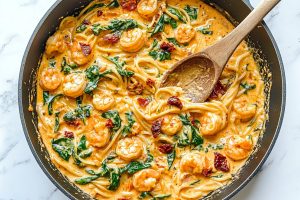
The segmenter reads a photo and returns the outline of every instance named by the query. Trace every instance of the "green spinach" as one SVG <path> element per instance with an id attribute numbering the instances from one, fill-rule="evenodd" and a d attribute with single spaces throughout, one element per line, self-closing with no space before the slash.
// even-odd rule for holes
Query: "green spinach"
<path id="1" fill-rule="evenodd" d="M 192 7 L 190 5 L 186 5 L 184 9 L 190 17 L 192 20 L 196 20 L 198 16 L 198 8 Z"/>
<path id="2" fill-rule="evenodd" d="M 103 118 L 112 120 L 113 124 L 113 128 L 111 129 L 115 132 L 118 131 L 121 127 L 121 119 L 118 112 L 119 111 L 111 110 L 103 113 L 102 114 L 101 116 L 103 117 Z"/>
<path id="3" fill-rule="evenodd" d="M 178 9 L 171 7 L 169 7 L 167 8 L 169 12 L 177 17 L 178 19 L 179 20 L 184 23 L 186 23 L 186 20 L 182 14 Z"/>
<path id="4" fill-rule="evenodd" d="M 72 69 L 74 69 L 78 68 L 78 65 L 74 63 L 70 64 L 68 64 L 65 57 L 63 57 L 61 65 L 61 70 L 65 75 L 70 73 Z"/>
<path id="5" fill-rule="evenodd" d="M 209 29 L 211 25 L 210 24 L 206 26 L 202 26 L 196 29 L 196 30 L 201 32 L 202 34 L 207 35 L 212 35 L 213 33 L 213 31 L 209 30 Z"/>
<path id="6" fill-rule="evenodd" d="M 130 77 L 134 75 L 134 72 L 133 72 L 123 69 L 125 64 L 127 64 L 123 61 L 121 61 L 123 62 L 119 61 L 119 57 L 115 56 L 117 57 L 103 57 L 115 64 L 117 71 L 120 75 L 126 77 Z"/>
<path id="7" fill-rule="evenodd" d="M 55 115 L 55 119 L 54 132 L 57 132 L 59 129 L 60 125 L 59 116 L 60 112 L 56 112 Z"/>
<path id="8" fill-rule="evenodd" d="M 190 145 L 197 146 L 203 144 L 203 138 L 200 136 L 198 128 L 191 123 L 189 119 L 189 115 L 187 114 L 185 115 L 179 115 L 179 117 L 181 120 L 184 126 L 184 128 L 180 138 L 179 137 L 178 146 L 181 147 L 182 147 Z"/>
<path id="9" fill-rule="evenodd" d="M 174 147 L 172 152 L 168 154 L 167 153 L 167 158 L 168 168 L 170 171 L 170 167 L 171 168 L 176 157 L 176 152 L 175 147 Z"/>
<path id="10" fill-rule="evenodd" d="M 52 148 L 58 153 L 60 157 L 67 161 L 68 161 L 71 156 L 73 152 L 74 146 L 72 139 L 68 138 L 61 138 L 54 140 L 53 138 L 51 142 L 52 144 Z"/>
<path id="11" fill-rule="evenodd" d="M 63 117 L 64 121 L 68 122 L 72 122 L 78 119 L 81 119 L 85 125 L 86 119 L 88 117 L 90 117 L 92 107 L 89 105 L 79 105 L 74 111 L 70 111 L 66 113 Z"/>
<path id="12" fill-rule="evenodd" d="M 100 79 L 100 78 L 105 77 L 105 75 L 109 74 L 113 71 L 111 70 L 106 70 L 105 72 L 101 73 L 99 71 L 99 67 L 97 65 L 93 65 L 90 67 L 85 71 L 88 82 L 86 87 L 84 91 L 88 94 L 91 94 L 93 90 L 97 88 L 98 83 Z"/>
<path id="13" fill-rule="evenodd" d="M 245 82 L 246 83 L 241 83 L 240 85 L 244 90 L 245 88 L 244 94 L 247 94 L 249 90 L 252 90 L 256 88 L 256 85 L 254 84 L 252 85 Z"/>
<path id="14" fill-rule="evenodd" d="M 124 137 L 128 135 L 131 131 L 131 129 L 133 125 L 135 122 L 134 118 L 133 117 L 133 113 L 131 112 L 126 112 L 125 115 L 128 122 L 128 125 L 125 125 L 123 129 L 122 130 L 122 134 Z"/>
<path id="15" fill-rule="evenodd" d="M 101 32 L 107 30 L 107 27 L 105 27 L 97 23 L 98 24 L 93 24 L 91 28 L 92 31 L 94 35 L 98 36 Z"/>
<path id="16" fill-rule="evenodd" d="M 57 94 L 53 96 L 50 95 L 48 91 L 43 91 L 43 101 L 44 105 L 48 104 L 48 114 L 51 115 L 53 114 L 53 104 L 55 100 L 63 96 L 63 94 Z"/>
<path id="17" fill-rule="evenodd" d="M 116 8 L 119 7 L 119 2 L 117 0 L 112 0 L 108 5 L 107 3 L 106 7 L 112 8 Z"/>
<path id="18" fill-rule="evenodd" d="M 76 33 L 81 33 L 86 30 L 87 26 L 87 25 L 83 23 L 79 25 L 76 29 Z"/>

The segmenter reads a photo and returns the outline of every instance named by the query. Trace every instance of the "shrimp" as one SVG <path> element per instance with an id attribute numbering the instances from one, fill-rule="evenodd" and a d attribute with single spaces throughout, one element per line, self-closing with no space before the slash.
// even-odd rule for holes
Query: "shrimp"
<path id="1" fill-rule="evenodd" d="M 182 123 L 180 119 L 175 115 L 168 115 L 163 118 L 161 129 L 163 133 L 171 136 L 175 134 L 182 129 Z"/>
<path id="2" fill-rule="evenodd" d="M 86 136 L 88 140 L 92 146 L 100 148 L 106 146 L 110 139 L 110 130 L 104 125 L 106 124 L 102 122 L 98 122 L 100 123 L 96 123 L 93 127 L 93 130 L 88 132 L 87 132 Z"/>
<path id="3" fill-rule="evenodd" d="M 110 94 L 103 93 L 99 94 L 94 94 L 93 97 L 92 103 L 95 108 L 100 111 L 106 111 L 110 109 L 115 104 L 115 100 L 113 96 Z"/>
<path id="4" fill-rule="evenodd" d="M 66 45 L 64 39 L 64 35 L 60 32 L 58 32 L 56 33 L 50 37 L 49 38 L 46 43 L 46 48 L 45 52 L 48 57 L 52 57 L 58 54 L 63 53 L 66 49 Z"/>
<path id="5" fill-rule="evenodd" d="M 141 192 L 148 191 L 152 190 L 156 185 L 159 180 L 160 176 L 160 173 L 152 169 L 144 169 L 134 174 L 133 179 L 133 187 L 137 190 Z"/>
<path id="6" fill-rule="evenodd" d="M 75 98 L 82 95 L 86 86 L 86 84 L 85 75 L 82 73 L 71 73 L 66 76 L 63 83 L 63 93 L 67 96 Z"/>
<path id="7" fill-rule="evenodd" d="M 180 25 L 179 25 L 175 31 L 175 38 L 178 42 L 182 43 L 186 43 L 190 41 L 194 38 L 196 32 L 194 28 L 191 26 L 186 24 L 182 24 Z"/>
<path id="8" fill-rule="evenodd" d="M 93 58 L 93 54 L 91 48 L 89 44 L 85 44 L 84 42 L 81 42 L 75 39 L 71 46 L 71 55 L 72 59 L 75 63 L 79 65 L 83 65 L 89 62 Z"/>
<path id="9" fill-rule="evenodd" d="M 126 161 L 129 161 L 134 160 L 138 158 L 142 155 L 143 151 L 143 145 L 141 141 L 139 139 L 135 138 L 124 138 L 119 141 L 116 148 L 116 154 L 122 159 Z"/>
<path id="10" fill-rule="evenodd" d="M 136 29 L 133 29 L 123 33 L 120 39 L 120 43 L 122 50 L 129 52 L 136 52 L 140 50 L 144 45 L 146 41 L 145 32 L 142 30 L 138 28 L 134 28 Z"/>
<path id="11" fill-rule="evenodd" d="M 138 135 L 142 130 L 141 126 L 136 122 L 132 125 L 131 130 L 131 134 L 134 135 Z"/>
<path id="12" fill-rule="evenodd" d="M 208 170 L 209 171 L 213 169 L 213 167 L 211 159 L 209 159 L 207 155 L 201 154 L 197 152 L 191 152 L 186 154 L 182 157 L 182 158 L 180 162 L 180 170 L 191 174 L 202 174 L 204 170 Z"/>
<path id="13" fill-rule="evenodd" d="M 200 127 L 200 132 L 203 134 L 201 135 L 208 136 L 213 135 L 220 131 L 223 127 L 223 122 L 221 116 L 211 112 L 205 112 L 200 118 L 200 122 L 201 126 Z"/>
<path id="14" fill-rule="evenodd" d="M 40 80 L 39 82 L 41 87 L 45 90 L 50 91 L 54 90 L 58 88 L 62 81 L 62 78 L 60 73 L 58 69 L 52 68 L 46 68 L 42 71 L 41 75 Z"/>
<path id="15" fill-rule="evenodd" d="M 244 138 L 237 135 L 233 135 L 229 137 L 228 137 L 225 145 L 224 150 L 227 156 L 236 161 L 241 160 L 247 158 L 251 151 L 252 151 L 253 145 L 252 140 L 249 138 Z"/>
<path id="16" fill-rule="evenodd" d="M 250 104 L 248 98 L 246 96 L 242 96 L 234 101 L 233 106 L 234 111 L 237 113 L 239 118 L 243 120 L 249 120 L 255 116 L 257 108 L 256 104 Z"/>
<path id="17" fill-rule="evenodd" d="M 142 0 L 138 3 L 137 8 L 137 10 L 140 15 L 146 18 L 149 18 L 153 16 L 157 13 L 158 7 L 158 5 L 157 0 Z"/>

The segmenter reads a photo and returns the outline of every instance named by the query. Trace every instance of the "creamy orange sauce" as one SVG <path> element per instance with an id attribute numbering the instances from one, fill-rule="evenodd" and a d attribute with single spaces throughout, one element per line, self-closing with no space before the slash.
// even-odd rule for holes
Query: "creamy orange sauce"
<path id="1" fill-rule="evenodd" d="M 38 115 L 38 128 L 43 141 L 49 153 L 51 160 L 62 173 L 82 190 L 97 199 L 156 199 L 199 199 L 211 192 L 229 183 L 251 154 L 263 130 L 266 118 L 264 84 L 257 65 L 249 48 L 245 42 L 241 43 L 230 59 L 223 72 L 218 87 L 209 100 L 203 103 L 192 103 L 189 99 L 184 97 L 182 88 L 176 87 L 158 88 L 161 80 L 161 75 L 175 63 L 191 53 L 198 52 L 220 39 L 230 32 L 234 27 L 222 14 L 212 7 L 198 0 L 167 1 L 143 0 L 138 3 L 136 10 L 129 11 L 120 7 L 99 6 L 99 2 L 93 2 L 76 17 L 67 17 L 61 23 L 56 33 L 48 39 L 38 74 L 36 108 Z M 162 16 L 166 16 L 164 28 L 157 27 Z M 193 15 L 187 5 L 196 10 L 197 16 Z M 125 26 L 119 25 L 125 21 Z M 102 2 L 107 5 L 111 2 Z"/>

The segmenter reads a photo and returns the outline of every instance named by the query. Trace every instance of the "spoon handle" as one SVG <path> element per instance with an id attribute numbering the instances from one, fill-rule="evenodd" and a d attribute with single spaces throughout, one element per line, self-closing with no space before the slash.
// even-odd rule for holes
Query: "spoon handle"
<path id="1" fill-rule="evenodd" d="M 202 52 L 208 55 L 210 59 L 215 61 L 218 66 L 221 73 L 228 60 L 236 48 L 240 43 L 251 31 L 264 17 L 276 4 L 280 2 L 280 0 L 263 0 L 244 20 L 230 33 L 222 39 L 213 45 L 203 50 Z"/>

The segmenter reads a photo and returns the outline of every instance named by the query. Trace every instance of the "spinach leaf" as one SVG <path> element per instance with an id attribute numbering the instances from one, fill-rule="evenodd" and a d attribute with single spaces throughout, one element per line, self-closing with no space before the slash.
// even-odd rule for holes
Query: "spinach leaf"
<path id="1" fill-rule="evenodd" d="M 70 111 L 65 114 L 63 118 L 65 120 L 63 121 L 69 122 L 76 121 L 74 120 L 80 119 L 82 120 L 85 125 L 85 123 L 86 117 L 90 117 L 92 107 L 89 105 L 79 105 L 74 111 Z"/>
<path id="2" fill-rule="evenodd" d="M 109 4 L 105 5 L 110 8 L 115 8 L 119 7 L 119 2 L 116 0 L 112 0 Z"/>
<path id="3" fill-rule="evenodd" d="M 122 168 L 122 172 L 126 172 L 125 171 L 129 174 L 131 175 L 143 169 L 145 169 L 151 167 L 151 164 L 147 163 L 142 163 L 138 161 L 133 161 L 131 162 L 127 165 L 126 166 L 123 170 Z"/>
<path id="4" fill-rule="evenodd" d="M 192 20 L 196 20 L 198 16 L 198 8 L 192 7 L 190 5 L 186 5 L 184 9 L 190 17 Z"/>
<path id="5" fill-rule="evenodd" d="M 109 184 L 108 189 L 114 191 L 119 187 L 120 183 L 120 179 L 121 173 L 120 175 L 119 169 L 113 169 L 110 173 L 110 186 Z"/>
<path id="6" fill-rule="evenodd" d="M 56 63 L 55 59 L 50 59 L 49 62 L 49 66 L 53 68 L 55 68 Z"/>
<path id="7" fill-rule="evenodd" d="M 169 171 L 176 157 L 176 152 L 175 147 L 174 147 L 172 152 L 168 154 L 167 155 L 167 159 L 168 167 Z"/>
<path id="8" fill-rule="evenodd" d="M 79 25 L 76 29 L 76 33 L 81 33 L 86 30 L 87 26 L 87 25 L 83 23 Z"/>
<path id="9" fill-rule="evenodd" d="M 84 15 L 90 12 L 96 8 L 102 7 L 106 5 L 103 3 L 97 3 L 91 6 L 87 9 L 84 11 L 82 15 Z"/>
<path id="10" fill-rule="evenodd" d="M 187 114 L 185 115 L 179 115 L 179 117 L 182 122 L 184 126 L 184 129 L 182 134 L 178 141 L 178 146 L 181 147 L 187 146 L 190 145 L 198 146 L 202 144 L 203 144 L 203 138 L 200 136 L 198 128 L 191 123 L 189 119 L 189 115 Z M 189 137 L 190 134 L 190 139 Z"/>
<path id="11" fill-rule="evenodd" d="M 167 8 L 170 13 L 176 16 L 177 16 L 178 20 L 179 20 L 184 23 L 186 23 L 186 20 L 182 14 L 178 9 L 171 7 L 169 7 Z"/>
<path id="12" fill-rule="evenodd" d="M 170 52 L 159 49 L 157 50 L 153 50 L 149 52 L 149 55 L 155 60 L 163 61 L 166 60 L 171 60 L 171 54 Z"/>
<path id="13" fill-rule="evenodd" d="M 60 94 L 57 94 L 53 96 L 50 95 L 48 91 L 43 91 L 43 103 L 44 105 L 48 104 L 48 114 L 51 115 L 53 114 L 53 104 L 54 100 L 59 98 L 64 95 Z"/>
<path id="14" fill-rule="evenodd" d="M 105 72 L 101 73 L 99 71 L 99 67 L 97 65 L 93 65 L 90 67 L 85 71 L 88 81 L 87 85 L 85 89 L 85 93 L 90 94 L 91 94 L 93 90 L 97 88 L 98 83 L 100 79 L 101 78 L 108 74 L 112 72 L 112 70 L 106 70 Z"/>
<path id="15" fill-rule="evenodd" d="M 164 15 L 164 22 L 165 24 L 169 24 L 173 29 L 177 28 L 177 21 L 176 20 L 172 18 L 167 15 Z"/>
<path id="16" fill-rule="evenodd" d="M 125 125 L 122 131 L 122 134 L 124 137 L 128 135 L 131 131 L 131 129 L 133 125 L 135 122 L 134 118 L 133 117 L 133 113 L 131 112 L 126 112 L 125 115 L 128 122 L 128 125 Z"/>
<path id="17" fill-rule="evenodd" d="M 121 126 L 121 119 L 118 112 L 119 111 L 112 110 L 102 113 L 102 115 L 101 116 L 106 119 L 111 119 L 113 123 L 113 127 L 112 130 L 115 131 L 115 132 L 119 130 Z"/>
<path id="18" fill-rule="evenodd" d="M 181 46 L 175 38 L 167 38 L 168 41 L 179 47 Z"/>
<path id="19" fill-rule="evenodd" d="M 107 27 L 102 26 L 99 24 L 93 24 L 91 28 L 92 31 L 94 35 L 98 36 L 101 32 L 107 30 Z"/>
<path id="20" fill-rule="evenodd" d="M 213 33 L 213 31 L 209 30 L 210 26 L 210 23 L 209 25 L 200 27 L 196 29 L 196 30 L 201 32 L 202 34 L 207 35 L 212 35 Z"/>
<path id="21" fill-rule="evenodd" d="M 67 161 L 68 161 L 71 156 L 73 152 L 74 146 L 73 141 L 69 138 L 61 138 L 54 140 L 53 138 L 51 142 L 52 144 L 52 148 L 58 153 L 60 157 Z"/>
<path id="22" fill-rule="evenodd" d="M 119 61 L 119 57 L 115 56 L 117 57 L 103 57 L 115 64 L 117 71 L 120 75 L 126 77 L 130 77 L 134 75 L 134 72 L 129 71 L 124 69 L 123 68 L 125 64 L 124 60 L 123 62 L 121 62 Z"/>
<path id="23" fill-rule="evenodd" d="M 256 85 L 254 84 L 252 85 L 245 82 L 246 83 L 241 83 L 240 86 L 245 89 L 244 94 L 247 94 L 249 90 L 252 90 L 256 88 Z"/>
<path id="24" fill-rule="evenodd" d="M 138 198 L 141 199 L 146 198 L 148 196 L 152 197 L 151 193 L 149 192 L 142 192 L 139 196 Z"/>
<path id="25" fill-rule="evenodd" d="M 68 64 L 65 57 L 63 57 L 61 65 L 61 71 L 64 72 L 65 75 L 70 73 L 72 69 L 74 69 L 78 68 L 78 65 L 74 63 L 70 64 Z"/>
<path id="26" fill-rule="evenodd" d="M 49 100 L 50 96 L 48 91 L 43 91 L 43 105 L 46 105 Z"/>
<path id="27" fill-rule="evenodd" d="M 80 140 L 78 144 L 78 148 L 77 146 L 78 151 L 82 151 L 87 149 L 86 141 L 87 143 L 86 138 L 86 137 L 87 136 L 83 135 Z"/>
<path id="28" fill-rule="evenodd" d="M 162 194 L 154 196 L 151 200 L 158 200 L 167 198 L 171 196 L 171 194 Z"/>
<path id="29" fill-rule="evenodd" d="M 56 112 L 55 115 L 55 119 L 54 132 L 57 132 L 58 131 L 60 126 L 59 117 L 60 112 Z"/>
<path id="30" fill-rule="evenodd" d="M 163 32 L 164 28 L 165 19 L 164 21 L 165 14 L 162 14 L 159 19 L 154 28 L 151 34 L 151 36 L 155 35 L 156 33 Z"/>
<path id="31" fill-rule="evenodd" d="M 113 32 L 120 31 L 124 31 L 130 29 L 137 28 L 138 26 L 138 25 L 137 21 L 136 21 L 132 19 L 112 19 L 114 20 L 110 21 L 109 25 L 107 26 L 107 30 L 109 30 Z"/>
<path id="32" fill-rule="evenodd" d="M 200 182 L 202 180 L 198 180 L 194 181 L 191 183 L 190 184 L 190 185 L 194 185 Z"/>
<path id="33" fill-rule="evenodd" d="M 92 175 L 94 176 L 90 176 L 81 178 L 75 179 L 75 183 L 82 185 L 88 184 L 89 183 L 93 181 L 94 180 L 98 179 L 100 177 L 96 175 Z"/>

